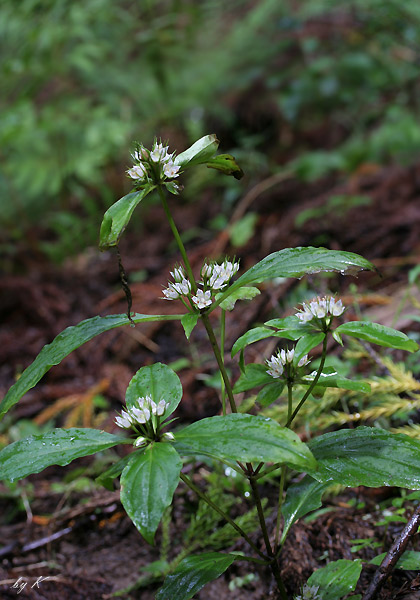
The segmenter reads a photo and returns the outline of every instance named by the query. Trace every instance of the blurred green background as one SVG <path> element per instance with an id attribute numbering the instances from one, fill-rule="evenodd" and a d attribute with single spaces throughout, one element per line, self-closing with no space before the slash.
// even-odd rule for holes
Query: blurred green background
<path id="1" fill-rule="evenodd" d="M 17 242 L 26 239 L 35 226 L 45 232 L 38 244 L 47 257 L 59 262 L 68 254 L 96 244 L 102 212 L 131 187 L 124 171 L 130 164 L 130 148 L 134 139 L 150 145 L 154 135 L 169 139 L 171 149 L 181 151 L 203 134 L 215 132 L 222 141 L 221 151 L 234 153 L 248 175 L 240 186 L 224 180 L 221 194 L 231 206 L 249 185 L 284 169 L 298 177 L 311 181 L 332 172 L 352 173 L 365 164 L 412 163 L 420 156 L 419 88 L 420 40 L 420 3 L 397 0 L 296 1 L 184 0 L 2 0 L 0 7 L 1 101 L 0 112 L 0 250 L 12 256 Z M 212 183 L 214 174 L 204 170 L 190 182 L 190 199 Z"/>

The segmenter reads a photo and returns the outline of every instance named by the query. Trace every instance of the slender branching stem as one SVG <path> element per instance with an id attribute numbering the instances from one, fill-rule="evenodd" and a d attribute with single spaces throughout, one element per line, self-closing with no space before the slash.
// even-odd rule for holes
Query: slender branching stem
<path id="1" fill-rule="evenodd" d="M 257 480 L 280 468 L 281 468 L 282 464 L 280 463 L 276 463 L 267 468 L 263 471 L 260 470 L 264 463 L 259 463 L 257 469 L 255 469 L 253 477 L 254 480 Z"/>
<path id="2" fill-rule="evenodd" d="M 196 294 L 197 287 L 190 263 L 183 243 L 171 213 L 164 193 L 161 186 L 158 186 L 158 192 L 160 196 L 164 210 L 173 234 L 181 254 L 191 285 L 192 291 Z"/>
<path id="3" fill-rule="evenodd" d="M 267 562 L 267 558 L 265 554 L 254 544 L 245 531 L 239 526 L 235 522 L 231 517 L 227 514 L 193 483 L 190 478 L 181 472 L 180 475 L 181 480 L 204 501 L 219 514 L 238 532 L 240 536 L 244 538 L 256 553 Z"/>
<path id="4" fill-rule="evenodd" d="M 232 413 L 236 413 L 238 412 L 234 398 L 232 388 L 230 382 L 229 377 L 225 368 L 224 362 L 218 345 L 216 337 L 208 316 L 205 312 L 201 312 L 201 317 L 209 339 L 214 354 L 223 380 L 230 405 Z"/>
<path id="5" fill-rule="evenodd" d="M 277 584 L 281 599 L 282 600 L 288 600 L 287 593 L 282 580 L 279 566 L 270 543 L 261 500 L 256 481 L 253 477 L 249 477 L 249 479 L 254 499 L 263 536 L 267 554 L 271 558 L 270 567 Z"/>
<path id="6" fill-rule="evenodd" d="M 224 363 L 224 350 L 225 340 L 226 318 L 226 312 L 223 308 L 222 310 L 220 322 L 220 338 L 221 358 Z M 222 411 L 224 417 L 226 414 L 226 388 L 224 382 L 222 374 L 221 376 L 221 389 Z"/>
<path id="7" fill-rule="evenodd" d="M 321 359 L 319 367 L 314 379 L 311 384 L 308 388 L 303 397 L 289 418 L 286 424 L 286 427 L 290 427 L 291 424 L 300 410 L 303 405 L 315 387 L 322 373 L 325 363 L 327 351 L 327 332 L 325 332 L 325 336 L 323 341 L 323 345 Z"/>
<path id="8" fill-rule="evenodd" d="M 277 547 L 278 549 L 280 534 L 281 514 L 281 510 L 283 502 L 283 497 L 285 485 L 287 466 L 283 464 L 281 471 L 278 502 L 277 515 L 275 535 L 275 544 L 274 546 L 276 552 Z M 288 408 L 287 421 L 289 422 L 291 418 L 293 409 L 293 380 L 289 378 L 287 382 L 288 394 Z"/>

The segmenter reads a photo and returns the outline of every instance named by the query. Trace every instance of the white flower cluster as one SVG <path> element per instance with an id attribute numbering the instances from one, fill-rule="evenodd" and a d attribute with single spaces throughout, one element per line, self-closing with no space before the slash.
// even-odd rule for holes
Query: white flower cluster
<path id="1" fill-rule="evenodd" d="M 226 260 L 220 265 L 215 263 L 211 264 L 204 264 L 201 270 L 201 275 L 203 279 L 203 284 L 207 289 L 207 287 L 214 291 L 222 290 L 229 282 L 232 277 L 239 271 L 239 263 Z"/>
<path id="2" fill-rule="evenodd" d="M 201 310 L 212 304 L 212 298 L 214 294 L 226 287 L 233 276 L 239 269 L 239 262 L 233 262 L 226 260 L 221 264 L 214 263 L 210 264 L 205 263 L 201 270 L 202 281 L 198 283 L 204 289 L 197 289 L 196 294 L 191 296 L 191 284 L 186 275 L 182 266 L 177 267 L 171 272 L 174 282 L 169 282 L 167 288 L 163 289 L 164 299 L 173 300 L 185 298 L 189 299 L 194 306 Z"/>
<path id="3" fill-rule="evenodd" d="M 170 272 L 175 282 L 169 282 L 168 287 L 162 290 L 165 297 L 164 299 L 171 300 L 175 300 L 180 298 L 183 296 L 188 296 L 191 291 L 191 284 L 186 275 L 184 271 L 182 266 L 178 267 L 175 267 L 173 272 Z"/>
<path id="4" fill-rule="evenodd" d="M 166 408 L 170 405 L 163 400 L 162 398 L 157 405 L 151 397 L 147 395 L 146 397 L 141 397 L 136 400 L 136 406 L 128 407 L 126 411 L 122 411 L 121 416 L 116 417 L 115 421 L 118 426 L 127 429 L 137 425 L 142 425 L 150 422 L 153 416 L 160 417 L 164 415 Z"/>
<path id="5" fill-rule="evenodd" d="M 329 316 L 338 316 L 342 315 L 345 309 L 341 300 L 336 301 L 334 297 L 328 297 L 319 298 L 319 297 L 308 303 L 302 303 L 302 310 L 295 314 L 303 323 L 308 322 L 315 318 L 322 319 Z"/>
<path id="6" fill-rule="evenodd" d="M 319 587 L 320 586 L 309 586 L 305 583 L 302 589 L 302 594 L 295 597 L 295 600 L 320 600 L 320 597 L 318 593 Z"/>
<path id="7" fill-rule="evenodd" d="M 266 361 L 267 366 L 271 367 L 266 372 L 274 378 L 280 378 L 284 371 L 284 367 L 292 363 L 294 358 L 295 351 L 294 349 L 286 350 L 283 349 L 275 355 L 272 355 L 270 359 Z M 301 367 L 309 363 L 310 361 L 307 355 L 304 355 L 299 361 L 297 366 Z"/>
<path id="8" fill-rule="evenodd" d="M 149 175 L 156 176 L 160 179 L 165 178 L 172 179 L 179 176 L 180 166 L 176 165 L 174 161 L 175 153 L 168 154 L 168 146 L 164 146 L 162 143 L 155 140 L 151 151 L 140 145 L 136 151 L 131 155 L 136 164 L 126 171 L 129 177 L 139 183 L 147 181 Z"/>

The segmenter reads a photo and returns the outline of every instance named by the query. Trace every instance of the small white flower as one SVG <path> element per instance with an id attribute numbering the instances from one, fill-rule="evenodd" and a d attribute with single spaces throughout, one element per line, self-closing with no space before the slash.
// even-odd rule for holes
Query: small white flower
<path id="1" fill-rule="evenodd" d="M 173 178 L 178 177 L 180 173 L 178 171 L 180 170 L 180 166 L 176 165 L 171 161 L 163 165 L 163 172 L 165 176 L 169 178 Z"/>
<path id="2" fill-rule="evenodd" d="M 307 303 L 302 303 L 302 310 L 295 315 L 304 323 L 308 322 L 315 318 L 322 319 L 329 316 L 339 316 L 343 313 L 345 309 L 342 304 L 341 300 L 336 301 L 335 298 L 327 297 L 319 298 L 319 297 Z"/>
<path id="3" fill-rule="evenodd" d="M 157 405 L 152 399 L 150 395 L 146 395 L 146 397 L 139 397 L 133 406 L 127 408 L 127 411 L 122 411 L 121 416 L 115 418 L 116 424 L 121 427 L 127 429 L 136 425 L 144 425 L 151 420 L 152 414 L 159 417 L 163 415 L 169 405 L 162 398 Z M 155 427 L 156 423 L 152 425 Z"/>
<path id="4" fill-rule="evenodd" d="M 188 295 L 191 291 L 191 284 L 189 280 L 185 279 L 184 279 L 180 282 L 175 284 L 176 289 L 178 289 L 182 295 Z"/>
<path id="5" fill-rule="evenodd" d="M 342 301 L 341 299 L 337 301 L 336 302 L 335 298 L 330 298 L 329 304 L 329 308 L 330 312 L 333 316 L 341 316 L 346 308 L 342 305 Z"/>
<path id="6" fill-rule="evenodd" d="M 320 586 L 309 586 L 305 583 L 302 589 L 302 595 L 297 596 L 296 595 L 295 600 L 320 600 L 320 597 L 318 593 L 319 587 Z"/>
<path id="7" fill-rule="evenodd" d="M 163 144 L 156 141 L 154 145 L 150 154 L 150 159 L 154 162 L 160 162 L 167 154 L 167 147 L 163 147 Z"/>
<path id="8" fill-rule="evenodd" d="M 157 406 L 156 413 L 154 413 L 158 416 L 163 416 L 164 413 L 168 405 L 164 400 L 160 400 Z"/>
<path id="9" fill-rule="evenodd" d="M 175 300 L 179 298 L 181 294 L 180 294 L 178 290 L 176 289 L 175 288 L 173 283 L 169 283 L 167 288 L 162 290 L 162 292 L 167 300 Z"/>
<path id="10" fill-rule="evenodd" d="M 280 378 L 284 371 L 284 367 L 288 364 L 291 364 L 294 359 L 295 351 L 293 348 L 287 350 L 283 349 L 276 354 L 278 355 L 272 355 L 270 359 L 266 361 L 267 365 L 271 368 L 266 372 L 270 375 L 275 378 Z M 307 355 L 305 355 L 298 361 L 298 367 L 304 366 L 310 362 Z"/>
<path id="11" fill-rule="evenodd" d="M 182 266 L 178 266 L 180 267 L 174 267 L 174 270 L 171 272 L 170 273 L 173 278 L 175 282 L 180 282 L 184 279 L 186 278 L 184 270 Z"/>
<path id="12" fill-rule="evenodd" d="M 201 276 L 203 279 L 207 279 L 211 277 L 213 269 L 213 266 L 206 263 L 204 263 L 201 270 Z"/>
<path id="13" fill-rule="evenodd" d="M 136 447 L 141 447 L 147 445 L 148 440 L 144 437 L 142 436 L 140 436 L 135 440 L 134 445 Z"/>
<path id="14" fill-rule="evenodd" d="M 304 355 L 299 361 L 298 363 L 298 367 L 301 367 L 309 363 L 310 361 L 308 357 L 308 355 Z"/>
<path id="15" fill-rule="evenodd" d="M 267 365 L 271 368 L 266 372 L 274 378 L 280 378 L 283 373 L 284 369 L 283 364 L 279 356 L 275 356 L 273 355 L 270 359 L 266 361 Z"/>
<path id="16" fill-rule="evenodd" d="M 136 407 L 132 407 L 130 410 L 131 413 L 134 418 L 136 423 L 140 424 L 144 424 L 146 423 L 148 419 L 145 415 L 143 410 Z"/>
<path id="17" fill-rule="evenodd" d="M 127 173 L 132 179 L 139 180 L 143 179 L 146 175 L 147 173 L 146 168 L 142 165 L 134 165 L 133 167 L 128 170 L 127 169 Z"/>
<path id="18" fill-rule="evenodd" d="M 171 300 L 179 299 L 182 296 L 188 296 L 191 291 L 191 284 L 189 280 L 185 278 L 185 274 L 182 267 L 175 267 L 173 272 L 171 274 L 176 282 L 169 282 L 168 287 L 162 290 L 162 292 L 164 295 L 164 299 Z"/>
<path id="19" fill-rule="evenodd" d="M 223 264 L 214 264 L 208 265 L 206 262 L 201 269 L 201 276 L 203 277 L 204 283 L 208 285 L 213 290 L 221 290 L 227 285 L 232 277 L 239 269 L 239 262 L 232 263 L 226 259 Z"/>
<path id="20" fill-rule="evenodd" d="M 116 417 L 115 421 L 118 426 L 122 428 L 129 429 L 132 425 L 132 420 L 131 415 L 123 410 L 121 414 L 121 416 Z"/>
<path id="21" fill-rule="evenodd" d="M 175 440 L 175 436 L 170 432 L 165 432 L 161 437 L 161 441 L 164 442 L 170 442 Z"/>
<path id="22" fill-rule="evenodd" d="M 198 289 L 196 293 L 196 296 L 193 296 L 192 299 L 193 303 L 200 309 L 202 309 L 212 304 L 211 296 L 211 292 L 212 291 L 208 290 L 205 292 L 202 290 Z"/>

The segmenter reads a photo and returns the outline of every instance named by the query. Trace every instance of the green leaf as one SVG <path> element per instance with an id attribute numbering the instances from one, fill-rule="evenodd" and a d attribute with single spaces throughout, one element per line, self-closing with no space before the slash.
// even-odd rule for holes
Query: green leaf
<path id="1" fill-rule="evenodd" d="M 71 429 L 54 429 L 45 433 L 31 436 L 8 445 L 0 451 L 0 469 L 1 479 L 13 481 L 21 479 L 31 474 L 40 472 L 47 467 L 53 465 L 65 466 L 75 459 L 101 451 L 121 443 L 132 443 L 127 438 L 111 434 L 101 430 L 89 429 L 69 428 Z"/>
<path id="2" fill-rule="evenodd" d="M 241 179 L 244 175 L 243 171 L 236 162 L 235 158 L 228 154 L 221 154 L 207 161 L 207 167 L 212 168 L 218 170 L 227 175 L 233 175 L 235 179 Z"/>
<path id="3" fill-rule="evenodd" d="M 272 327 L 279 330 L 284 330 L 304 328 L 304 331 L 307 332 L 313 331 L 313 328 L 306 325 L 295 315 L 293 315 L 283 318 L 278 318 L 272 319 L 268 321 L 264 324 L 265 326 Z"/>
<path id="4" fill-rule="evenodd" d="M 174 412 L 182 398 L 182 386 L 179 377 L 171 368 L 164 364 L 160 363 L 140 368 L 131 380 L 126 391 L 126 403 L 127 407 L 135 406 L 136 400 L 140 397 L 151 396 L 153 401 L 157 403 L 163 399 L 168 405 L 161 419 L 164 420 Z"/>
<path id="5" fill-rule="evenodd" d="M 128 464 L 124 469 L 121 476 L 121 501 L 128 515 L 138 530 L 149 544 L 153 544 L 155 533 L 165 510 L 171 503 L 173 495 L 179 481 L 179 474 L 182 467 L 182 461 L 172 444 L 155 442 L 142 452 L 135 452 Z"/>
<path id="6" fill-rule="evenodd" d="M 395 568 L 406 570 L 420 570 L 420 552 L 416 551 L 405 551 L 396 564 Z M 370 561 L 370 564 L 378 565 L 379 566 L 382 562 L 386 555 L 386 553 L 382 553 Z"/>
<path id="7" fill-rule="evenodd" d="M 128 454 L 116 462 L 107 469 L 97 477 L 95 478 L 95 482 L 103 486 L 110 491 L 114 491 L 113 480 L 120 476 L 123 470 L 130 460 L 132 455 Z M 140 452 L 141 450 L 136 451 Z"/>
<path id="8" fill-rule="evenodd" d="M 34 387 L 47 371 L 53 366 L 58 364 L 74 350 L 98 335 L 114 328 L 130 324 L 128 316 L 119 314 L 102 317 L 97 316 L 83 321 L 75 326 L 68 327 L 62 332 L 49 344 L 44 347 L 34 361 L 22 374 L 18 380 L 9 390 L 0 404 L 0 417 L 8 411 L 29 390 Z M 136 323 L 165 320 L 176 320 L 181 319 L 183 315 L 152 315 L 134 314 L 131 319 Z"/>
<path id="9" fill-rule="evenodd" d="M 261 293 L 259 289 L 255 287 L 250 286 L 248 287 L 243 287 L 237 290 L 226 299 L 220 303 L 220 307 L 225 310 L 231 311 L 234 307 L 237 300 L 250 300 Z"/>
<path id="10" fill-rule="evenodd" d="M 198 164 L 207 163 L 215 154 L 219 145 L 219 141 L 214 133 L 203 137 L 197 141 L 189 148 L 174 158 L 175 164 L 180 166 L 183 170 Z"/>
<path id="11" fill-rule="evenodd" d="M 196 454 L 212 456 L 218 458 L 248 462 L 256 461 L 261 462 L 285 463 L 298 470 L 312 470 L 316 468 L 316 462 L 306 446 L 295 433 L 287 428 L 283 428 L 273 420 L 266 417 L 235 413 L 224 416 L 217 416 L 206 418 L 196 422 L 177 432 L 175 446 L 181 454 Z"/>
<path id="12" fill-rule="evenodd" d="M 354 274 L 363 269 L 375 270 L 374 265 L 357 254 L 348 252 L 329 250 L 324 248 L 306 247 L 288 248 L 269 255 L 246 272 L 222 294 L 223 299 L 227 297 L 237 289 L 245 285 L 260 283 L 266 280 L 281 277 L 295 277 L 299 278 L 306 274 L 312 274 L 324 271 L 332 271 L 344 274 Z"/>
<path id="13" fill-rule="evenodd" d="M 262 407 L 266 407 L 279 398 L 285 386 L 285 380 L 280 380 L 267 385 L 261 389 L 257 396 L 256 400 Z"/>
<path id="14" fill-rule="evenodd" d="M 341 560 L 330 562 L 327 566 L 317 570 L 310 576 L 307 583 L 311 586 L 319 586 L 319 593 L 323 600 L 339 600 L 354 590 L 357 584 L 362 568 L 362 563 L 360 559 L 352 560 Z"/>
<path id="15" fill-rule="evenodd" d="M 192 332 L 196 325 L 198 321 L 199 315 L 199 313 L 186 313 L 181 320 L 181 323 L 184 329 L 185 334 L 187 339 L 189 339 Z"/>
<path id="16" fill-rule="evenodd" d="M 187 557 L 180 562 L 173 574 L 167 576 L 163 585 L 158 592 L 156 596 L 156 600 L 189 600 L 207 583 L 219 577 L 233 562 L 236 557 L 226 554 L 212 552 L 199 555 Z"/>
<path id="17" fill-rule="evenodd" d="M 345 323 L 336 328 L 335 332 L 341 335 L 347 335 L 373 343 L 382 346 L 413 352 L 418 350 L 419 346 L 416 342 L 400 331 L 378 324 L 365 321 L 354 321 Z"/>
<path id="18" fill-rule="evenodd" d="M 292 525 L 301 517 L 318 508 L 322 505 L 322 495 L 330 484 L 316 481 L 311 477 L 307 475 L 298 483 L 290 485 L 287 491 L 285 500 L 282 506 L 282 512 L 284 519 L 284 526 L 281 540 L 281 544 L 286 537 Z"/>
<path id="19" fill-rule="evenodd" d="M 140 191 L 132 192 L 119 200 L 115 203 L 105 212 L 100 230 L 100 241 L 99 245 L 101 250 L 117 245 L 123 232 L 130 220 L 135 207 L 157 186 L 149 185 Z"/>
<path id="20" fill-rule="evenodd" d="M 247 346 L 253 343 L 261 340 L 275 335 L 275 331 L 266 327 L 261 326 L 251 329 L 237 339 L 232 348 L 231 355 L 233 357 L 241 350 Z M 228 299 L 224 301 L 226 303 Z"/>
<path id="21" fill-rule="evenodd" d="M 314 332 L 312 333 L 308 333 L 302 336 L 298 341 L 295 348 L 294 361 L 293 361 L 296 365 L 302 357 L 307 354 L 315 347 L 324 341 L 325 334 L 321 332 Z"/>
<path id="22" fill-rule="evenodd" d="M 273 383 L 273 377 L 267 373 L 267 366 L 259 364 L 250 364 L 245 367 L 245 371 L 240 376 L 236 382 L 233 389 L 233 393 L 240 393 L 268 383 Z"/>
<path id="23" fill-rule="evenodd" d="M 401 434 L 394 434 L 382 429 L 367 427 L 360 427 L 352 430 L 343 430 L 327 433 L 312 440 L 308 444 L 318 462 L 318 471 L 311 475 L 321 482 L 333 481 L 349 487 L 355 487 L 362 485 L 369 487 L 394 486 L 412 489 L 420 489 L 420 441 Z"/>
<path id="24" fill-rule="evenodd" d="M 345 389 L 356 391 L 360 391 L 364 393 L 369 393 L 371 388 L 368 383 L 361 381 L 348 379 L 338 374 L 334 369 L 326 368 L 325 371 L 321 375 L 317 382 L 316 387 L 320 387 L 325 388 L 329 387 Z M 316 375 L 315 371 L 309 375 L 306 375 L 300 378 L 297 382 L 303 385 L 311 385 Z"/>

